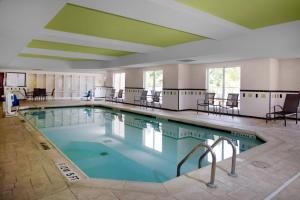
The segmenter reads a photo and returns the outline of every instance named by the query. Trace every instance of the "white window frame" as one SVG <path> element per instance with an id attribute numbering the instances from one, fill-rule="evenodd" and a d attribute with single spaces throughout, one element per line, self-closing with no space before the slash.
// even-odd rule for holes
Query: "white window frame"
<path id="1" fill-rule="evenodd" d="M 210 91 L 209 84 L 209 69 L 222 68 L 223 74 L 222 81 L 223 79 L 222 88 L 222 94 L 221 98 L 226 99 L 224 98 L 228 98 L 224 96 L 225 94 L 226 84 L 225 86 L 226 75 L 225 71 L 226 73 L 226 68 L 230 68 L 239 67 L 240 69 L 240 87 L 241 85 L 241 69 L 242 69 L 241 65 L 221 65 L 217 66 L 217 65 L 215 66 L 210 66 L 206 67 L 206 83 L 208 91 Z"/>
<path id="2" fill-rule="evenodd" d="M 156 74 L 155 72 L 160 71 L 162 72 L 163 80 L 164 78 L 163 74 L 164 74 L 162 69 L 157 69 L 155 70 L 145 70 L 143 73 L 143 88 L 146 89 L 146 73 L 149 72 L 154 72 L 154 74 L 153 81 L 152 79 L 153 85 L 151 91 L 156 91 L 155 88 L 156 88 L 155 81 L 156 83 L 155 78 L 156 80 L 155 74 Z M 163 89 L 163 84 L 162 87 L 161 92 Z"/>
<path id="3" fill-rule="evenodd" d="M 117 88 L 119 89 L 117 90 L 121 89 L 125 90 L 126 82 L 126 73 L 124 72 L 117 72 L 113 73 L 113 88 L 118 89 Z M 119 80 L 120 78 L 119 82 L 119 86 L 116 88 L 115 83 L 116 85 L 116 79 L 115 81 L 116 77 L 117 74 L 119 74 Z M 123 78 L 121 78 L 124 73 L 124 86 L 122 89 L 121 84 L 121 79 Z"/>

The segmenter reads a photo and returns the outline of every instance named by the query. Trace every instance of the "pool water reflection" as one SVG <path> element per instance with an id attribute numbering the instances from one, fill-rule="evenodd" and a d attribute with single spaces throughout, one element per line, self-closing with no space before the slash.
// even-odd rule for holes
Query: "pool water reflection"
<path id="1" fill-rule="evenodd" d="M 231 138 L 235 145 L 238 153 L 242 152 L 262 143 L 262 141 L 254 138 L 242 137 L 235 136 L 227 132 L 174 122 L 162 120 L 126 112 L 116 112 L 112 110 L 103 108 L 76 107 L 72 108 L 47 109 L 43 110 L 30 110 L 23 112 L 24 116 L 36 127 L 89 177 L 98 178 L 154 182 L 163 182 L 176 177 L 176 166 L 185 155 L 197 144 L 201 142 L 206 143 L 210 145 L 221 136 L 225 136 Z M 218 161 L 231 157 L 232 153 L 231 145 L 224 141 L 214 148 L 216 155 Z M 198 157 L 205 151 L 202 148 L 197 155 L 195 155 L 182 166 L 182 174 L 197 169 Z M 204 161 L 203 166 L 207 165 L 212 161 L 209 154 Z"/>

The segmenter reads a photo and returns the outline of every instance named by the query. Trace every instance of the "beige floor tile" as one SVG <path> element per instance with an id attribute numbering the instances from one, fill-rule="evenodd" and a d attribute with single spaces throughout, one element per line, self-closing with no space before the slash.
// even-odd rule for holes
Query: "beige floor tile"
<path id="1" fill-rule="evenodd" d="M 79 105 L 93 104 L 98 105 L 106 105 L 146 114 L 156 115 L 163 117 L 190 122 L 200 125 L 204 125 L 232 130 L 244 131 L 251 134 L 255 134 L 269 141 L 265 144 L 244 152 L 237 157 L 241 160 L 237 164 L 238 178 L 228 177 L 225 170 L 230 171 L 230 160 L 219 162 L 215 182 L 218 187 L 214 189 L 208 188 L 205 184 L 210 178 L 210 168 L 206 167 L 166 182 L 162 184 L 143 183 L 84 178 L 79 182 L 71 184 L 62 176 L 54 164 L 58 160 L 65 158 L 54 148 L 46 152 L 41 149 L 39 142 L 46 140 L 38 131 L 26 123 L 22 122 L 20 118 L 0 118 L 0 199 L 75 199 L 132 200 L 136 199 L 143 200 L 164 200 L 237 199 L 262 199 L 275 190 L 300 170 L 300 126 L 289 120 L 287 127 L 283 127 L 281 122 L 271 122 L 266 125 L 264 120 L 238 117 L 231 118 L 227 116 L 211 115 L 204 113 L 197 113 L 189 111 L 181 113 L 162 110 L 140 108 L 139 106 L 132 106 L 112 103 L 60 100 L 62 101 L 32 102 L 22 102 L 23 106 L 44 106 Z M 275 199 L 299 199 L 300 177 L 277 195 Z M 270 167 L 263 169 L 253 166 L 252 161 L 261 161 L 267 163 Z"/>

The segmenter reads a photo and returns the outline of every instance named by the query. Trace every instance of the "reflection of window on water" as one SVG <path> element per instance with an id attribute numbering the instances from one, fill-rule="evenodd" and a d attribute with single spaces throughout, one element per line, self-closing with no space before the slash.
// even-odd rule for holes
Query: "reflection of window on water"
<path id="1" fill-rule="evenodd" d="M 119 137 L 124 138 L 125 136 L 125 132 L 124 121 L 119 119 L 119 117 L 115 118 L 112 122 L 112 134 Z"/>
<path id="2" fill-rule="evenodd" d="M 155 131 L 152 127 L 148 125 L 147 128 L 143 129 L 143 144 L 147 147 L 153 149 L 157 151 L 162 152 L 162 132 L 158 131 Z"/>
<path id="3" fill-rule="evenodd" d="M 230 144 L 229 145 L 227 141 L 221 140 L 223 141 L 219 142 L 217 146 L 213 149 L 216 155 L 216 158 L 217 162 L 228 158 L 232 157 L 232 148 Z M 237 154 L 241 153 L 239 151 L 240 141 L 236 141 L 234 143 L 236 148 L 236 152 Z M 207 140 L 207 144 L 210 146 L 216 141 L 214 140 Z M 207 158 L 210 163 L 212 162 L 212 157 L 209 153 Z"/>

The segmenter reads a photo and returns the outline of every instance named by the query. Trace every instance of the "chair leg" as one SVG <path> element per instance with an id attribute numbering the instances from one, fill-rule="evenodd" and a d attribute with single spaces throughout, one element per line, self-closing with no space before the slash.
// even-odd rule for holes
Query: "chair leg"
<path id="1" fill-rule="evenodd" d="M 298 124 L 298 113 L 296 113 L 296 124 Z"/>
<path id="2" fill-rule="evenodd" d="M 286 116 L 284 116 L 284 124 L 286 127 Z"/>

